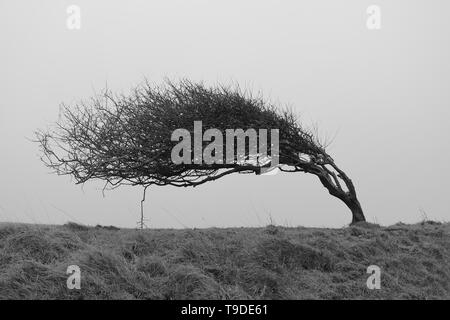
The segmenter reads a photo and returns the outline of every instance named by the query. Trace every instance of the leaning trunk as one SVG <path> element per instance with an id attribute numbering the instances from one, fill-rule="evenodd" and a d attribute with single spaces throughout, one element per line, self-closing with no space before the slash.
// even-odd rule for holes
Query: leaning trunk
<path id="1" fill-rule="evenodd" d="M 330 194 L 336 197 L 345 203 L 350 210 L 352 214 L 352 220 L 351 224 L 358 223 L 356 222 L 366 221 L 363 212 L 361 205 L 358 200 L 356 194 L 356 190 L 351 179 L 340 169 L 332 162 L 330 165 L 336 170 L 337 174 L 329 170 L 325 166 L 317 167 L 317 166 L 312 169 L 308 168 L 307 172 L 315 173 L 319 178 L 324 187 L 328 190 Z M 347 190 L 342 187 L 345 186 Z"/>
<path id="2" fill-rule="evenodd" d="M 356 196 L 354 196 L 344 201 L 347 206 L 351 211 L 352 215 L 352 220 L 351 224 L 358 223 L 356 222 L 366 221 L 363 212 L 362 208 Z"/>

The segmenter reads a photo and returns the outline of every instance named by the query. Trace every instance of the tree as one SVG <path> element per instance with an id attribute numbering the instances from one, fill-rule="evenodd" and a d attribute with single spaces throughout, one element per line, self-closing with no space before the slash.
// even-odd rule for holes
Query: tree
<path id="1" fill-rule="evenodd" d="M 352 180 L 338 167 L 333 159 L 326 151 L 326 147 L 313 132 L 302 127 L 293 111 L 278 109 L 260 97 L 256 97 L 235 87 L 207 87 L 203 84 L 183 80 L 177 83 L 167 82 L 158 88 L 147 83 L 138 87 L 129 95 L 114 95 L 107 91 L 91 99 L 89 103 L 82 102 L 72 107 L 62 105 L 60 118 L 52 128 L 36 132 L 44 163 L 57 174 L 73 176 L 77 184 L 93 179 L 105 180 L 105 188 L 113 188 L 123 185 L 137 185 L 146 188 L 151 185 L 169 185 L 181 187 L 197 186 L 233 173 L 260 173 L 265 164 L 248 161 L 241 162 L 237 157 L 232 162 L 207 164 L 203 163 L 174 163 L 171 157 L 174 146 L 179 141 L 172 141 L 172 134 L 176 129 L 183 128 L 193 133 L 195 121 L 202 121 L 203 128 L 215 128 L 224 131 L 229 128 L 279 129 L 279 169 L 284 172 L 302 172 L 315 175 L 330 194 L 341 200 L 352 212 L 352 223 L 366 221 Z M 250 153 L 245 151 L 246 160 L 250 160 Z M 202 147 L 207 144 L 203 140 Z"/>

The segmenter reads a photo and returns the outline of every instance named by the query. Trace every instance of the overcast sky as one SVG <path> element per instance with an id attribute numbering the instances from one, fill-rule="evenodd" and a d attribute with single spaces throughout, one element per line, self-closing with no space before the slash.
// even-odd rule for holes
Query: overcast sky
<path id="1" fill-rule="evenodd" d="M 60 102 L 70 103 L 90 97 L 107 85 L 115 92 L 126 92 L 146 78 L 158 84 L 166 77 L 176 79 L 185 77 L 210 83 L 235 81 L 247 88 L 262 92 L 276 104 L 293 106 L 307 125 L 317 123 L 323 135 L 335 137 L 329 152 L 354 181 L 368 221 L 386 225 L 398 222 L 419 222 L 425 211 L 429 219 L 450 220 L 449 171 L 450 103 L 450 3 L 444 0 L 374 1 L 355 0 L 273 1 L 160 0 L 156 1 L 11 1 L 0 2 L 0 85 L 1 89 L 0 110 L 0 221 L 61 224 L 70 220 L 82 223 L 135 227 L 138 220 L 142 188 L 127 187 L 108 192 L 102 197 L 102 183 L 87 183 L 83 188 L 74 184 L 69 177 L 60 177 L 50 173 L 39 160 L 38 146 L 30 141 L 35 130 L 57 120 Z M 272 221 L 279 225 L 340 227 L 351 221 L 350 212 L 337 198 L 331 197 L 315 176 L 284 173 L 272 176 L 235 175 L 195 188 L 149 187 L 147 197 L 146 214 L 151 227 L 190 227 L 263 226 Z M 367 7 L 374 4 L 381 8 L 381 30 L 367 29 Z M 81 29 L 67 29 L 68 5 L 77 5 L 81 10 Z"/>

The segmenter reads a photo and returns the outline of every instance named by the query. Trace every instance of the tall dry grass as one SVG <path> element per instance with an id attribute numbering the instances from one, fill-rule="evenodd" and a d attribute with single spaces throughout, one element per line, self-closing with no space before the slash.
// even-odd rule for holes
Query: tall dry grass
<path id="1" fill-rule="evenodd" d="M 399 224 L 386 227 L 365 223 L 341 229 L 289 228 L 274 226 L 251 229 L 143 230 L 118 230 L 114 228 L 89 227 L 71 223 L 61 226 L 46 226 L 11 224 L 0 225 L 0 299 L 450 299 L 450 224 L 425 221 L 414 225 Z M 382 271 L 381 290 L 369 290 L 366 286 L 366 270 L 369 265 L 378 265 Z M 67 266 L 74 264 L 81 268 L 81 290 L 70 290 L 66 288 Z"/>

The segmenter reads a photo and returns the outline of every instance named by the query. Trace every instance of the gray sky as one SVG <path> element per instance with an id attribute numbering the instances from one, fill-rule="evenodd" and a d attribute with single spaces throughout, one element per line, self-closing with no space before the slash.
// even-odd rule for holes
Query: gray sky
<path id="1" fill-rule="evenodd" d="M 0 221 L 48 223 L 63 223 L 69 220 L 83 223 L 134 227 L 139 217 L 140 188 L 127 187 L 108 192 L 102 197 L 102 183 L 88 183 L 82 189 L 67 178 L 50 174 L 39 160 L 37 145 L 30 142 L 34 130 L 57 120 L 60 102 L 71 103 L 91 96 L 106 86 L 117 92 L 125 92 L 146 78 L 158 84 L 165 76 L 174 79 L 184 77 L 209 83 L 234 81 L 263 94 L 274 102 L 291 106 L 298 111 L 307 125 L 317 123 L 324 135 L 336 136 L 330 150 L 336 161 L 353 179 L 368 221 L 381 223 L 416 222 L 422 219 L 421 207 L 430 219 L 449 220 L 450 138 L 450 35 L 449 2 L 444 0 L 382 1 L 347 0 L 281 1 L 194 1 L 190 0 L 126 1 L 54 1 L 1 1 L 0 6 L 0 88 L 0 165 L 2 169 L 0 188 Z M 146 213 L 152 227 L 260 226 L 268 224 L 271 218 L 276 224 L 339 227 L 351 221 L 350 211 L 338 200 L 330 196 L 314 176 L 284 173 L 273 176 L 235 175 L 196 188 L 150 187 L 147 194 Z M 381 30 L 368 30 L 366 9 L 371 3 L 381 7 Z M 81 8 L 81 30 L 69 30 L 66 25 L 67 7 L 73 4 Z"/>

